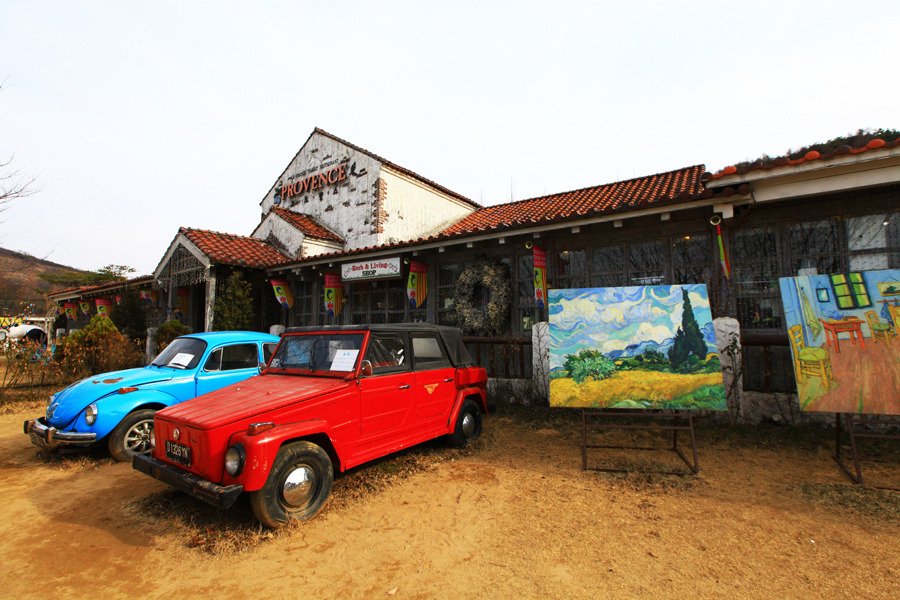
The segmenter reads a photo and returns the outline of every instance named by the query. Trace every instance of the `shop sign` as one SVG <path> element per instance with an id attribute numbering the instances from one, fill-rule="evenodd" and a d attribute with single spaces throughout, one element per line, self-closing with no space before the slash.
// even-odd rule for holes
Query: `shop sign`
<path id="1" fill-rule="evenodd" d="M 400 277 L 400 257 L 394 258 L 382 259 L 342 264 L 341 269 L 342 279 L 346 281 L 379 279 Z"/>
<path id="2" fill-rule="evenodd" d="M 279 196 L 282 201 L 286 200 L 294 196 L 309 192 L 330 185 L 336 184 L 346 179 L 348 174 L 346 170 L 346 164 L 342 164 L 331 169 L 306 178 L 294 183 L 290 183 L 281 187 Z"/>

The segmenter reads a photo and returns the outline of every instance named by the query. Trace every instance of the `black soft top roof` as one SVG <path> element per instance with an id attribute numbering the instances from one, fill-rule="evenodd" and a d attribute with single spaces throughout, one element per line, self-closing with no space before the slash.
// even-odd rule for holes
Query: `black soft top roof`
<path id="1" fill-rule="evenodd" d="M 367 331 L 393 333 L 412 333 L 419 332 L 438 333 L 444 341 L 450 356 L 451 362 L 457 367 L 465 367 L 476 366 L 463 342 L 461 329 L 424 323 L 400 323 L 398 324 L 345 325 L 331 326 L 314 326 L 292 327 L 286 329 L 284 334 L 297 333 L 308 333 L 338 331 L 356 331 L 363 332 Z"/>

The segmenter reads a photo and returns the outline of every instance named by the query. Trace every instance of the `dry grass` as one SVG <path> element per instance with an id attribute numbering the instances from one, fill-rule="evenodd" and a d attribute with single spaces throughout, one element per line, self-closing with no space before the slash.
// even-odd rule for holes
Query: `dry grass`
<path id="1" fill-rule="evenodd" d="M 876 489 L 850 484 L 809 483 L 799 485 L 793 488 L 802 500 L 818 505 L 829 510 L 864 518 L 879 523 L 889 522 L 894 523 L 900 523 L 900 491 Z"/>
<path id="2" fill-rule="evenodd" d="M 269 541 L 291 536 L 297 530 L 303 527 L 303 523 L 293 523 L 273 532 L 266 529 L 254 519 L 246 494 L 242 495 L 233 507 L 227 510 L 219 510 L 185 494 L 170 489 L 149 496 L 132 504 L 132 510 L 143 518 L 174 529 L 185 546 L 209 555 L 226 555 L 249 551 Z M 461 456 L 470 456 L 484 451 L 495 443 L 495 436 L 488 430 L 462 450 L 449 449 L 443 439 L 434 440 L 336 475 L 331 496 L 320 514 L 341 513 L 414 475 L 431 470 L 443 463 Z"/>

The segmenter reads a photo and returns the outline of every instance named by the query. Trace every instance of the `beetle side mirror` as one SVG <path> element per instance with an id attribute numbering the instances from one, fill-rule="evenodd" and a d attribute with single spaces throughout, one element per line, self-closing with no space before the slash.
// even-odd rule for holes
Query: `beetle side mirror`
<path id="1" fill-rule="evenodd" d="M 262 372 L 266 369 L 266 365 L 267 366 L 265 362 L 259 362 L 258 365 L 258 369 L 261 373 Z"/>
<path id="2" fill-rule="evenodd" d="M 368 360 L 362 360 L 360 367 L 360 376 L 364 377 L 373 376 L 373 370 L 372 363 Z"/>

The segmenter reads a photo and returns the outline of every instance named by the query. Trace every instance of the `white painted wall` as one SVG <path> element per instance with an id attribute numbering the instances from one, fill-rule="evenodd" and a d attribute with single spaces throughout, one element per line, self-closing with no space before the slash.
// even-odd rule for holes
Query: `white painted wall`
<path id="1" fill-rule="evenodd" d="M 274 214 L 270 213 L 264 219 L 253 233 L 252 237 L 262 240 L 268 240 L 270 236 L 275 238 L 287 251 L 291 258 L 301 258 L 301 250 L 305 237 L 303 233 L 280 217 Z"/>
<path id="2" fill-rule="evenodd" d="M 417 239 L 434 235 L 474 211 L 472 206 L 437 190 L 416 179 L 387 167 L 381 169 L 381 177 L 387 186 L 387 195 L 384 207 L 385 212 L 384 231 L 378 243 L 387 243 Z"/>

